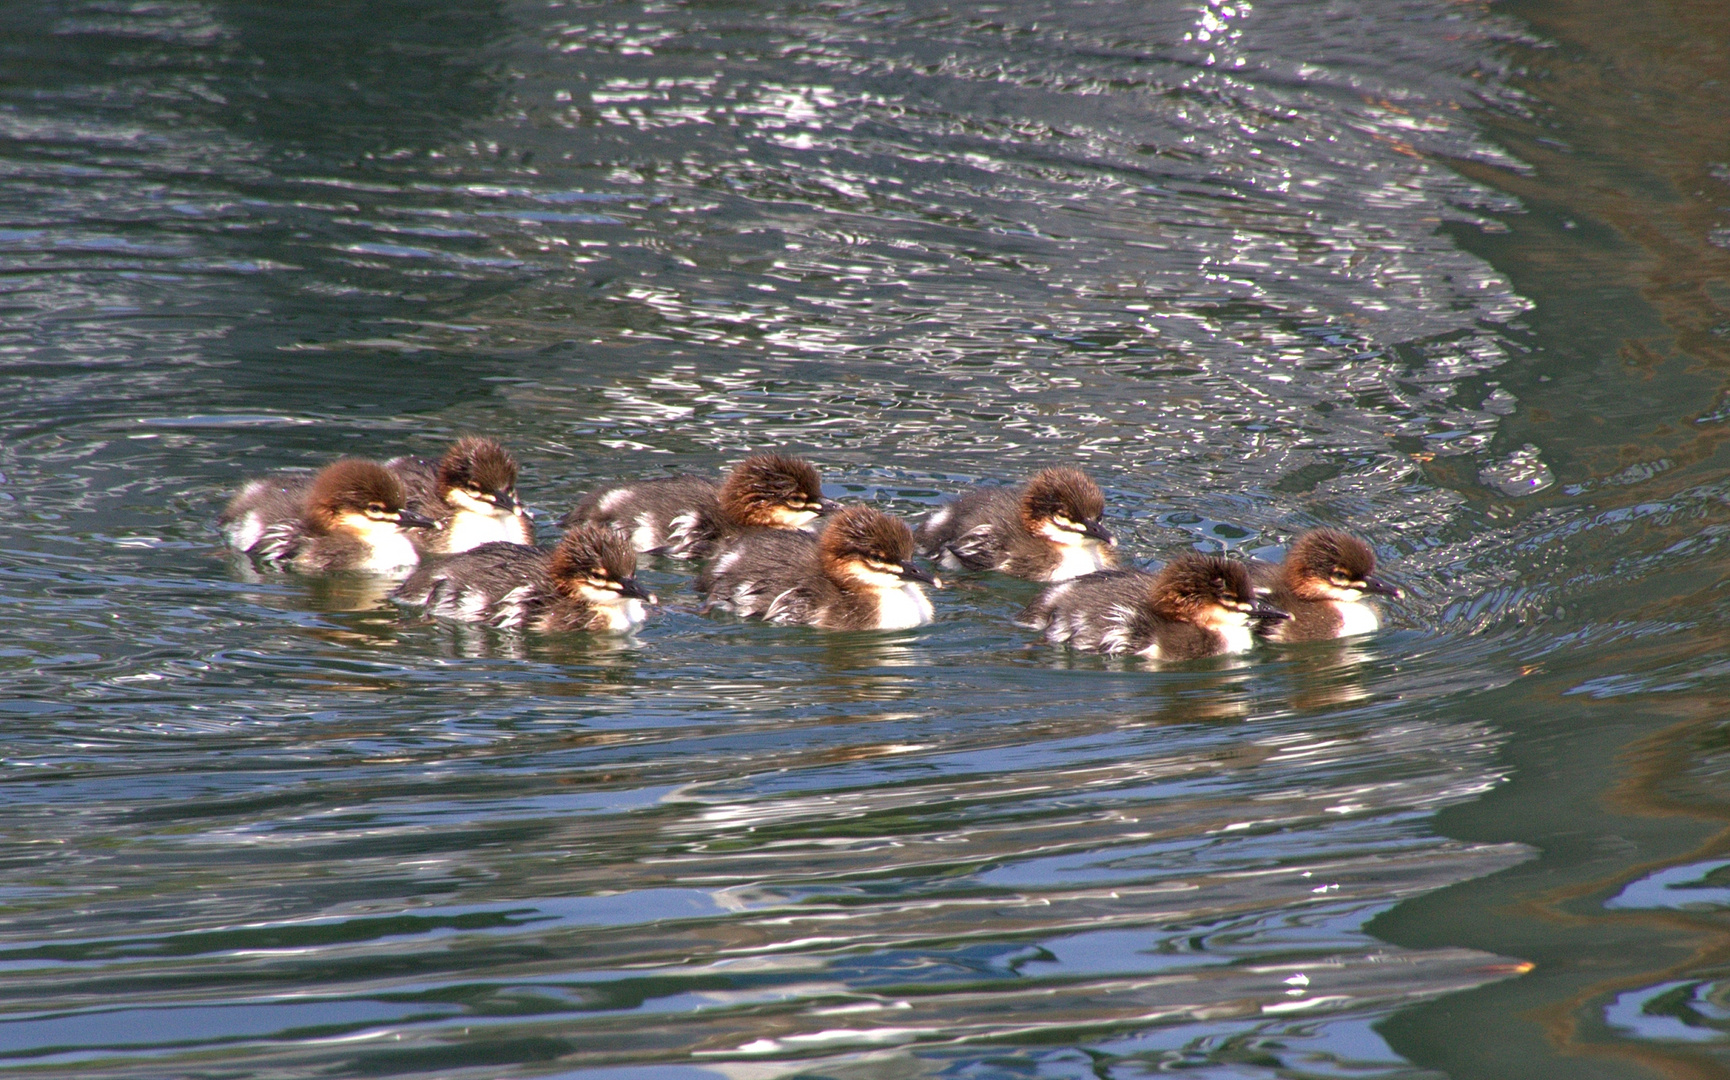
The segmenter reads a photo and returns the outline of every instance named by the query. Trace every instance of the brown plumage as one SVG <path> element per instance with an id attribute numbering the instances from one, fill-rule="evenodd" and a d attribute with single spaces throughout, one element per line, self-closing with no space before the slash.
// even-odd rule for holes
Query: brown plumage
<path id="1" fill-rule="evenodd" d="M 908 628 L 930 622 L 934 612 L 919 583 L 937 584 L 934 578 L 910 563 L 914 552 L 913 536 L 904 522 L 866 506 L 852 506 L 835 515 L 821 537 L 814 541 L 796 534 L 760 534 L 757 542 L 725 549 L 705 570 L 699 581 L 708 605 L 773 622 L 847 630 Z"/>
<path id="2" fill-rule="evenodd" d="M 952 568 L 997 571 L 1036 581 L 1061 581 L 1117 565 L 1111 534 L 1103 527 L 1104 497 L 1098 486 L 1081 471 L 1071 468 L 1052 468 L 1041 471 L 1020 488 L 974 489 L 929 515 L 916 535 L 919 552 Z"/>
<path id="3" fill-rule="evenodd" d="M 247 482 L 228 504 L 218 521 L 231 546 L 265 562 L 285 563 L 306 571 L 351 570 L 390 570 L 414 565 L 419 557 L 403 530 L 427 528 L 432 522 L 408 509 L 406 492 L 397 477 L 380 463 L 361 459 L 344 459 L 327 466 L 308 481 L 298 476 L 262 478 Z"/>
<path id="4" fill-rule="evenodd" d="M 901 520 L 863 505 L 847 509 L 836 516 L 819 540 L 819 548 L 824 559 L 833 564 L 854 560 L 904 564 L 911 560 L 915 552 L 913 537 L 909 527 Z"/>
<path id="5" fill-rule="evenodd" d="M 749 529 L 800 529 L 834 506 L 821 496 L 820 476 L 805 460 L 774 454 L 752 456 L 736 465 L 720 485 L 703 478 L 681 476 L 614 485 L 592 492 L 561 520 L 561 525 L 594 524 L 609 526 L 628 538 L 635 551 L 679 558 L 701 558 L 718 552 L 723 544 Z"/>
<path id="6" fill-rule="evenodd" d="M 1399 589 L 1375 577 L 1376 562 L 1373 550 L 1362 540 L 1344 531 L 1319 527 L 1303 534 L 1291 545 L 1281 565 L 1258 562 L 1251 565 L 1255 585 L 1275 605 L 1291 612 L 1291 619 L 1258 627 L 1257 633 L 1272 640 L 1291 641 L 1331 638 L 1371 632 L 1380 628 L 1380 613 L 1366 598 L 1375 595 L 1399 598 Z"/>
<path id="7" fill-rule="evenodd" d="M 570 529 L 551 552 L 498 541 L 431 562 L 415 572 L 392 596 L 400 602 L 425 607 L 432 615 L 472 622 L 482 622 L 503 629 L 529 629 L 543 632 L 628 630 L 641 623 L 655 598 L 642 590 L 635 579 L 636 555 L 619 535 L 600 526 L 580 526 Z"/>
<path id="8" fill-rule="evenodd" d="M 721 486 L 718 496 L 719 506 L 726 519 L 722 527 L 792 528 L 799 526 L 787 524 L 790 518 L 820 515 L 828 506 L 822 495 L 819 473 L 808 461 L 776 454 L 763 454 L 748 458 L 735 466 Z"/>
<path id="9" fill-rule="evenodd" d="M 518 465 L 513 456 L 499 443 L 493 439 L 472 435 L 459 438 L 444 454 L 438 465 L 438 488 L 441 495 L 456 489 L 492 494 L 501 505 L 513 506 L 516 502 L 515 492 L 518 478 Z"/>
<path id="10" fill-rule="evenodd" d="M 611 530 L 591 526 L 569 529 L 549 555 L 548 572 L 559 592 L 572 597 L 588 579 L 634 584 L 637 565 L 636 554 L 624 540 Z"/>
<path id="11" fill-rule="evenodd" d="M 524 544 L 532 543 L 532 525 L 517 493 L 518 466 L 514 458 L 499 442 L 487 437 L 468 435 L 454 441 L 437 463 L 410 456 L 397 457 L 386 463 L 407 488 L 411 509 L 433 521 L 435 526 L 414 538 L 424 552 L 446 554 L 467 550 L 483 543 L 502 541 Z"/>
<path id="12" fill-rule="evenodd" d="M 305 498 L 305 518 L 309 527 L 318 532 L 327 532 L 340 528 L 343 515 L 355 512 L 370 512 L 396 515 L 407 509 L 407 495 L 403 486 L 391 472 L 376 462 L 362 459 L 343 459 L 325 468 L 314 478 Z"/>
<path id="13" fill-rule="evenodd" d="M 1066 518 L 1077 523 L 1100 520 L 1105 508 L 1103 494 L 1096 484 L 1080 470 L 1066 467 L 1045 469 L 1032 477 L 1023 490 L 1020 506 L 1023 523 L 1031 532 L 1058 518 Z"/>
<path id="14" fill-rule="evenodd" d="M 1282 618 L 1284 613 L 1257 599 L 1246 564 L 1222 557 L 1187 553 L 1172 560 L 1155 575 L 1139 571 L 1110 571 L 1091 574 L 1049 586 L 1017 617 L 1017 623 L 1041 631 L 1052 644 L 1066 643 L 1075 649 L 1115 655 L 1134 654 L 1162 660 L 1180 660 L 1248 650 L 1253 643 L 1252 620 Z"/>

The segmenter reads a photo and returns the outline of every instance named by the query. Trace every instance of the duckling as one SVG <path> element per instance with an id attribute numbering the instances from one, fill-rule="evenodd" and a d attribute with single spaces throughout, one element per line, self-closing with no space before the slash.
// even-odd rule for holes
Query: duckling
<path id="1" fill-rule="evenodd" d="M 1258 561 L 1251 563 L 1252 584 L 1274 605 L 1290 612 L 1292 618 L 1259 626 L 1256 632 L 1267 639 L 1284 642 L 1344 637 L 1374 632 L 1381 626 L 1380 612 L 1366 597 L 1377 595 L 1395 599 L 1401 597 L 1400 589 L 1375 577 L 1376 560 L 1373 551 L 1363 540 L 1337 529 L 1319 528 L 1302 534 L 1290 547 L 1281 565 Z"/>
<path id="2" fill-rule="evenodd" d="M 284 564 L 305 572 L 352 570 L 391 571 L 415 566 L 420 556 L 405 530 L 429 528 L 433 522 L 407 508 L 407 495 L 397 477 L 380 463 L 361 459 L 343 459 L 324 468 L 309 480 L 299 475 L 250 479 L 230 501 L 218 520 L 229 545 L 266 563 Z"/>
<path id="3" fill-rule="evenodd" d="M 1138 655 L 1160 660 L 1180 660 L 1247 651 L 1254 643 L 1253 622 L 1285 618 L 1285 613 L 1259 599 L 1252 588 L 1249 571 L 1244 563 L 1220 557 L 1190 553 L 1173 559 L 1155 575 L 1135 570 L 1097 572 L 1049 586 L 1018 615 L 1016 623 L 1040 631 L 1053 644 L 1066 643 L 1075 649 L 1114 655 Z"/>
<path id="4" fill-rule="evenodd" d="M 477 436 L 464 436 L 452 444 L 436 464 L 414 456 L 399 456 L 384 463 L 398 476 L 408 493 L 411 509 L 435 522 L 432 528 L 413 535 L 418 547 L 427 554 L 452 554 L 497 541 L 526 545 L 533 543 L 532 523 L 516 492 L 518 466 L 513 456 L 495 439 Z"/>
<path id="5" fill-rule="evenodd" d="M 749 528 L 776 529 L 803 529 L 836 505 L 822 497 L 819 473 L 805 460 L 774 454 L 753 455 L 735 466 L 720 486 L 703 478 L 683 476 L 621 484 L 598 490 L 585 498 L 559 522 L 563 526 L 587 523 L 608 525 L 627 537 L 636 551 L 678 558 L 702 558 L 712 553 L 719 541 L 733 531 Z"/>
<path id="6" fill-rule="evenodd" d="M 1097 485 L 1080 470 L 1054 467 L 1040 472 L 1019 488 L 975 489 L 933 512 L 921 525 L 916 536 L 919 553 L 950 569 L 995 570 L 1028 580 L 1057 582 L 1116 566 L 1113 536 L 1100 524 L 1105 499 Z"/>
<path id="7" fill-rule="evenodd" d="M 578 526 L 568 530 L 551 552 L 513 543 L 492 542 L 421 565 L 390 597 L 402 603 L 426 608 L 431 615 L 489 624 L 500 629 L 546 631 L 629 631 L 646 619 L 646 607 L 658 601 L 636 583 L 636 555 L 616 532 L 597 526 Z"/>
<path id="8" fill-rule="evenodd" d="M 895 630 L 931 623 L 935 612 L 921 585 L 941 586 L 937 579 L 910 563 L 914 553 L 912 533 L 904 522 L 866 506 L 854 506 L 838 512 L 818 539 L 797 533 L 757 534 L 750 544 L 730 548 L 706 568 L 698 585 L 706 597 L 705 609 L 715 607 L 776 623 L 809 625 L 836 630 Z"/>

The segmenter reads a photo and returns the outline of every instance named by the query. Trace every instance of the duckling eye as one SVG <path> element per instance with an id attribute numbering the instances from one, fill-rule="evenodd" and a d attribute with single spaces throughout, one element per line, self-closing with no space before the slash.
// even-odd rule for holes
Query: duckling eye
<path id="1" fill-rule="evenodd" d="M 896 573 L 900 568 L 878 560 L 867 560 L 866 565 L 872 570 L 883 573 Z"/>
<path id="2" fill-rule="evenodd" d="M 370 502 L 366 508 L 366 514 L 374 516 L 384 516 L 387 512 L 387 508 L 380 502 Z"/>
<path id="3" fill-rule="evenodd" d="M 1054 525 L 1063 530 L 1068 531 L 1082 531 L 1082 527 L 1068 516 L 1059 514 L 1053 516 L 1052 521 Z"/>
<path id="4" fill-rule="evenodd" d="M 614 582 L 607 578 L 599 576 L 590 576 L 587 580 L 587 584 L 591 587 L 598 589 L 609 590 L 615 590 L 620 587 Z"/>
<path id="5" fill-rule="evenodd" d="M 480 500 L 488 500 L 490 496 L 489 492 L 473 487 L 464 487 L 464 493 L 473 498 Z"/>

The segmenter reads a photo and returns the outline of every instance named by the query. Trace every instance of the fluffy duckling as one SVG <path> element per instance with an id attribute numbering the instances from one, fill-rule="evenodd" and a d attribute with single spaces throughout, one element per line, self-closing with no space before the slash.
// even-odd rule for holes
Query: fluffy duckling
<path id="1" fill-rule="evenodd" d="M 889 630 L 910 628 L 931 622 L 935 614 L 921 584 L 940 585 L 935 578 L 912 564 L 915 544 L 906 523 L 867 506 L 854 506 L 837 513 L 818 539 L 794 533 L 755 536 L 752 543 L 727 550 L 705 569 L 699 583 L 708 607 L 720 607 L 740 615 L 783 624 L 800 624 L 840 630 Z"/>
<path id="2" fill-rule="evenodd" d="M 1401 596 L 1399 589 L 1375 577 L 1376 560 L 1372 550 L 1363 540 L 1337 529 L 1320 528 L 1304 533 L 1290 547 L 1281 565 L 1258 561 L 1251 563 L 1252 582 L 1271 604 L 1291 613 L 1291 618 L 1258 626 L 1257 633 L 1270 640 L 1285 642 L 1353 636 L 1377 631 L 1381 624 L 1379 609 L 1366 598 L 1375 595 L 1396 599 Z"/>
<path id="3" fill-rule="evenodd" d="M 493 542 L 421 565 L 391 596 L 399 602 L 427 608 L 428 614 L 465 621 L 485 623 L 501 629 L 542 631 L 628 631 L 641 624 L 657 598 L 641 589 L 635 578 L 636 556 L 622 538 L 610 530 L 593 525 L 571 528 L 551 552 L 512 543 Z"/>
<path id="4" fill-rule="evenodd" d="M 975 489 L 933 512 L 918 529 L 917 540 L 919 553 L 951 569 L 994 570 L 1034 581 L 1063 581 L 1116 566 L 1113 537 L 1100 523 L 1105 499 L 1097 485 L 1081 471 L 1068 467 L 1043 470 L 1021 487 Z"/>
<path id="5" fill-rule="evenodd" d="M 1047 587 L 1016 619 L 1019 624 L 1040 631 L 1052 644 L 1067 643 L 1074 649 L 1113 655 L 1137 655 L 1160 660 L 1180 660 L 1247 651 L 1254 644 L 1252 626 L 1256 620 L 1281 620 L 1286 614 L 1257 598 L 1248 569 L 1241 561 L 1193 553 L 1176 557 L 1156 574 L 1134 571 L 1098 572 Z"/>
<path id="6" fill-rule="evenodd" d="M 360 459 L 343 459 L 321 470 L 309 480 L 299 476 L 261 478 L 248 481 L 230 501 L 219 518 L 219 526 L 231 547 L 267 563 L 284 564 L 305 572 L 352 570 L 388 572 L 414 566 L 420 558 L 407 530 L 427 529 L 433 522 L 407 508 L 407 494 L 396 476 L 381 463 Z"/>
<path id="7" fill-rule="evenodd" d="M 466 551 L 483 544 L 498 541 L 528 545 L 534 541 L 531 521 L 517 494 L 518 465 L 513 456 L 496 440 L 478 436 L 464 436 L 452 444 L 437 463 L 413 456 L 400 456 L 385 463 L 400 479 L 408 493 L 410 508 L 434 522 L 433 527 L 412 537 L 424 553 L 447 554 Z"/>
<path id="8" fill-rule="evenodd" d="M 711 554 L 722 539 L 741 529 L 803 529 L 836 505 L 823 498 L 818 472 L 805 460 L 774 454 L 752 456 L 736 465 L 720 485 L 701 478 L 683 476 L 613 485 L 590 494 L 562 519 L 560 525 L 593 524 L 606 525 L 626 536 L 635 550 L 678 558 L 701 558 Z"/>

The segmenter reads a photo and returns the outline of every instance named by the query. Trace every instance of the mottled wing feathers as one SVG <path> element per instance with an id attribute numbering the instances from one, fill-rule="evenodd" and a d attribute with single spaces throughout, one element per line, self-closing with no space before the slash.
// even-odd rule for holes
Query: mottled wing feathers
<path id="1" fill-rule="evenodd" d="M 588 524 L 607 526 L 627 538 L 636 551 L 678 558 L 698 558 L 706 555 L 720 533 L 719 485 L 697 477 L 672 477 L 606 487 L 589 494 L 559 521 L 562 528 Z"/>
<path id="2" fill-rule="evenodd" d="M 426 608 L 431 615 L 474 622 L 486 622 L 504 629 L 519 628 L 556 595 L 547 570 L 547 554 L 537 549 L 503 542 L 493 542 L 421 565 L 392 594 L 393 599 Z"/>
<path id="3" fill-rule="evenodd" d="M 1055 584 L 1042 591 L 1016 618 L 1016 623 L 1041 632 L 1049 643 L 1067 644 L 1076 649 L 1116 655 L 1140 652 L 1153 642 L 1163 620 L 1150 612 L 1143 601 L 1150 591 L 1155 578 L 1139 571 L 1104 571 Z"/>
<path id="4" fill-rule="evenodd" d="M 927 557 L 941 560 L 971 570 L 997 569 L 1004 559 L 1009 539 L 1026 531 L 1020 525 L 1018 506 L 1020 488 L 972 490 L 933 512 L 921 525 L 915 537 L 919 552 Z"/>
<path id="5" fill-rule="evenodd" d="M 792 530 L 758 529 L 743 532 L 729 540 L 699 574 L 696 584 L 708 607 L 718 607 L 746 617 L 769 618 L 769 610 L 780 602 L 775 621 L 790 621 L 791 613 L 806 611 L 816 600 L 783 595 L 802 588 L 805 594 L 811 594 L 811 581 L 823 581 L 814 564 L 818 541 L 809 534 Z"/>

